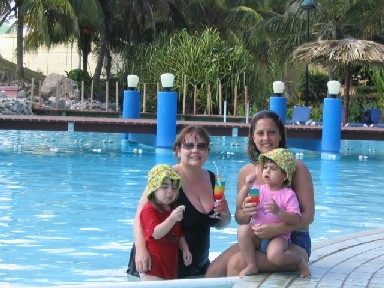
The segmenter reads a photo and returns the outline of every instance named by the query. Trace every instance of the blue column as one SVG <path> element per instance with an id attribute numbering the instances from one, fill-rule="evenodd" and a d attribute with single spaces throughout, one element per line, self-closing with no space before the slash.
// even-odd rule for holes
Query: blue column
<path id="1" fill-rule="evenodd" d="M 341 141 L 342 103 L 342 99 L 332 98 L 325 98 L 323 105 L 323 125 L 322 129 L 321 150 L 322 152 L 339 153 L 340 149 Z"/>
<path id="2" fill-rule="evenodd" d="M 172 92 L 167 91 L 165 92 L 158 92 L 157 97 L 157 128 L 156 147 L 171 148 L 176 138 L 176 131 L 177 109 L 177 92 Z"/>
<path id="3" fill-rule="evenodd" d="M 285 124 L 286 118 L 286 106 L 287 108 L 286 102 L 286 98 L 282 96 L 281 97 L 277 96 L 271 96 L 270 99 L 270 110 L 271 110 L 278 114 L 283 123 Z"/>
<path id="4" fill-rule="evenodd" d="M 126 119 L 139 119 L 140 117 L 140 92 L 133 90 L 125 90 L 124 92 L 123 105 L 123 118 Z M 135 134 L 128 133 L 124 133 L 123 136 L 124 139 L 129 140 Z"/>

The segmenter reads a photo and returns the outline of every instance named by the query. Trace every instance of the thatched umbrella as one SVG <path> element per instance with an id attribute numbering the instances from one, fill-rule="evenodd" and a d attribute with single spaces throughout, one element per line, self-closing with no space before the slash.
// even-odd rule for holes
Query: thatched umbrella
<path id="1" fill-rule="evenodd" d="M 343 122 L 344 124 L 348 122 L 349 91 L 350 89 L 350 64 L 373 65 L 384 66 L 384 46 L 373 41 L 352 39 L 348 38 L 349 39 L 335 40 L 321 40 L 314 42 L 304 44 L 296 48 L 293 54 L 293 58 L 308 63 L 317 63 L 325 66 L 336 65 L 334 66 L 345 65 L 345 71 L 344 106 L 344 117 Z"/>

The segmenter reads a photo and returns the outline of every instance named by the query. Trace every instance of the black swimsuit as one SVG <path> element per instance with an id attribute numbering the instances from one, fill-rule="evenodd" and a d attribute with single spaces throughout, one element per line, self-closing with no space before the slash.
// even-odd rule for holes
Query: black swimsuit
<path id="1" fill-rule="evenodd" d="M 207 214 L 202 213 L 194 207 L 185 194 L 181 187 L 179 191 L 179 196 L 176 202 L 176 206 L 181 205 L 185 205 L 186 208 L 182 222 L 182 229 L 185 235 L 186 241 L 192 255 L 192 264 L 188 266 L 184 265 L 181 251 L 179 257 L 179 278 L 205 275 L 207 269 L 210 263 L 209 259 L 210 237 L 210 227 L 216 225 L 219 220 L 208 216 L 213 213 L 213 210 Z M 212 194 L 213 191 L 215 180 L 214 172 L 208 171 L 212 185 Z"/>

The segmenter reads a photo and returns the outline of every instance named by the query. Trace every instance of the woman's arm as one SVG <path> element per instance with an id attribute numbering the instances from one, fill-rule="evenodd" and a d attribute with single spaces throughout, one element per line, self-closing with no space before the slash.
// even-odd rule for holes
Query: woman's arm
<path id="1" fill-rule="evenodd" d="M 295 192 L 298 199 L 300 205 L 300 209 L 302 216 L 300 221 L 298 225 L 295 225 L 295 230 L 308 230 L 309 226 L 314 220 L 315 210 L 314 195 L 314 191 L 312 179 L 311 175 L 308 169 L 304 163 L 297 160 L 296 163 L 296 171 L 293 176 L 292 183 L 292 188 Z"/>
<path id="2" fill-rule="evenodd" d="M 193 261 L 191 251 L 190 253 L 189 247 L 186 241 L 185 237 L 181 237 L 179 241 L 179 247 L 182 252 L 183 256 L 183 261 L 185 266 L 189 266 L 192 262 Z"/>
<path id="3" fill-rule="evenodd" d="M 257 203 L 248 203 L 250 197 L 248 197 L 248 189 L 243 189 L 246 184 L 246 177 L 249 175 L 254 174 L 256 169 L 254 165 L 250 163 L 242 167 L 239 172 L 238 177 L 237 188 L 236 207 L 235 218 L 237 223 L 241 225 L 241 224 L 245 224 L 249 223 L 251 217 L 256 211 Z M 248 208 L 244 209 L 244 203 L 247 203 L 247 207 Z"/>
<path id="4" fill-rule="evenodd" d="M 220 229 L 224 228 L 230 224 L 231 220 L 231 213 L 229 209 L 228 203 L 224 196 L 220 201 L 220 202 L 216 204 L 215 211 L 215 212 L 220 214 L 220 219 L 215 226 L 216 229 Z"/>
<path id="5" fill-rule="evenodd" d="M 147 193 L 145 189 L 139 201 L 135 216 L 134 223 L 134 241 L 136 248 L 135 263 L 136 261 L 136 268 L 138 272 L 145 272 L 151 268 L 151 258 L 146 246 L 146 244 L 141 226 L 140 219 L 140 213 L 142 209 L 147 202 Z"/>

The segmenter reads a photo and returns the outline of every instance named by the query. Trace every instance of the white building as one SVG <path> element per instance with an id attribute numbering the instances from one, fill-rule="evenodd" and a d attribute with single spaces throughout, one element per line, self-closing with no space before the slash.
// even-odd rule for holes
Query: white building
<path id="1" fill-rule="evenodd" d="M 77 49 L 76 44 L 71 45 L 67 45 L 59 45 L 48 50 L 47 48 L 40 48 L 35 52 L 24 53 L 24 67 L 28 68 L 32 70 L 41 72 L 46 75 L 54 73 L 66 76 L 65 70 L 68 72 L 74 69 L 82 68 L 82 61 Z M 1 45 L 0 52 L 0 56 L 5 59 L 14 63 L 16 63 L 16 50 L 17 44 L 16 33 L 5 33 L 6 29 L 1 29 L 4 33 L 0 35 L 0 41 Z M 96 65 L 96 60 L 91 53 L 88 58 L 88 66 L 87 70 L 90 75 L 93 75 Z"/>

